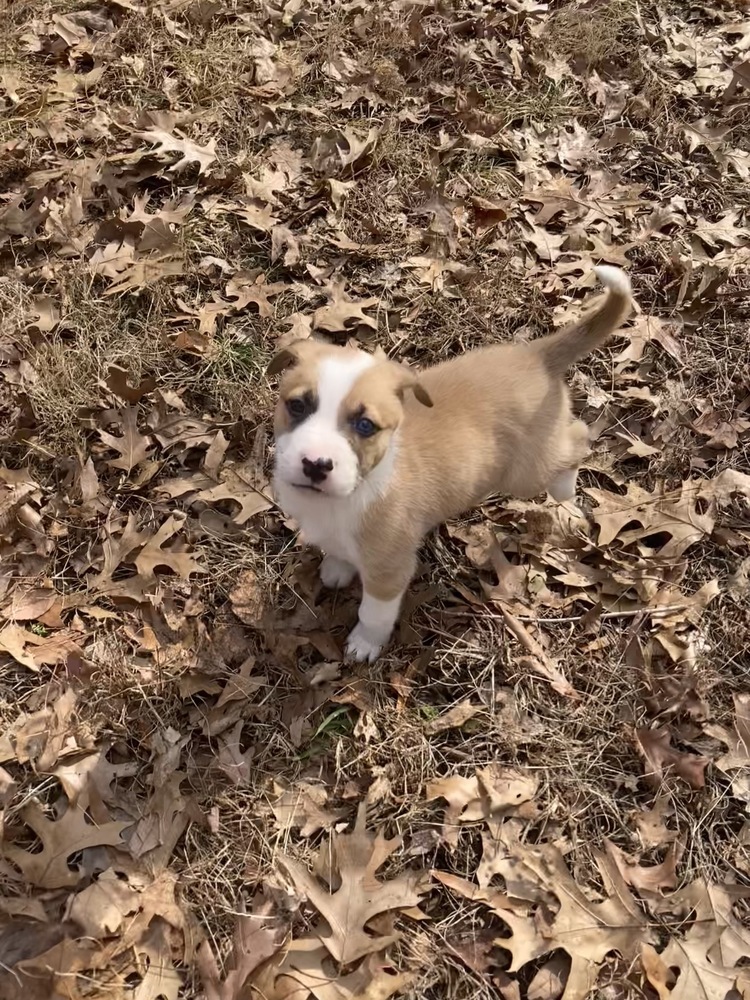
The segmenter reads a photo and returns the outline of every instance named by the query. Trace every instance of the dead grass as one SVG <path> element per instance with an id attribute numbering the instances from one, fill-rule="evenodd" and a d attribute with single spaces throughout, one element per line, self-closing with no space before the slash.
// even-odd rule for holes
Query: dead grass
<path id="1" fill-rule="evenodd" d="M 619 0 L 596 4 L 558 3 L 544 16 L 442 4 L 418 13 L 386 3 L 346 6 L 312 0 L 300 7 L 253 3 L 105 9 L 116 29 L 94 56 L 44 41 L 47 51 L 27 53 L 21 38 L 30 21 L 82 10 L 77 0 L 55 0 L 36 9 L 12 4 L 1 46 L 7 69 L 22 78 L 17 104 L 1 89 L 0 143 L 12 144 L 0 168 L 0 210 L 18 194 L 31 204 L 27 178 L 35 171 L 99 156 L 125 163 L 141 149 L 131 130 L 150 112 L 203 147 L 214 140 L 218 160 L 202 175 L 194 162 L 175 174 L 166 160 L 151 173 L 134 160 L 111 189 L 98 182 L 83 206 L 76 254 L 41 223 L 28 233 L 0 231 L 0 361 L 0 442 L 12 471 L 30 466 L 41 487 L 36 534 L 19 521 L 1 541 L 0 605 L 13 588 L 51 584 L 65 597 L 64 624 L 80 633 L 81 653 L 33 672 L 6 657 L 0 669 L 0 736 L 25 712 L 55 704 L 68 681 L 82 692 L 75 715 L 77 745 L 137 769 L 115 779 L 119 813 L 139 822 L 155 814 L 160 737 L 174 732 L 181 743 L 176 799 L 190 816 L 167 861 L 195 929 L 225 961 L 239 910 L 265 882 L 295 939 L 309 932 L 314 912 L 287 890 L 283 853 L 311 865 L 325 835 L 279 824 L 273 811 L 279 784 L 319 783 L 346 825 L 366 797 L 369 826 L 403 838 L 384 875 L 435 868 L 473 881 L 482 852 L 482 824 L 463 824 L 454 851 L 441 839 L 445 802 L 425 800 L 428 782 L 495 764 L 526 769 L 539 780 L 535 817 L 521 828 L 525 843 L 560 845 L 577 883 L 595 900 L 604 890 L 595 859 L 606 839 L 650 865 L 663 861 L 662 850 L 641 850 L 633 817 L 666 795 L 671 826 L 685 843 L 678 884 L 698 879 L 745 885 L 749 877 L 746 808 L 719 767 L 708 766 L 705 789 L 648 780 L 635 729 L 666 726 L 679 750 L 716 759 L 723 750 L 690 706 L 701 700 L 714 724 L 732 726 L 732 694 L 747 691 L 748 594 L 732 581 L 747 557 L 747 505 L 737 499 L 717 516 L 717 532 L 690 549 L 683 585 L 687 593 L 716 578 L 722 592 L 693 625 L 679 624 L 696 657 L 673 663 L 655 639 L 659 622 L 648 607 L 581 621 L 595 600 L 614 601 L 592 588 L 563 607 L 539 606 L 531 589 L 523 619 L 581 696 L 569 703 L 533 670 L 481 585 L 495 586 L 497 574 L 470 561 L 465 546 L 442 528 L 427 541 L 414 601 L 396 642 L 377 664 L 319 680 L 355 618 L 357 591 L 325 595 L 315 581 L 315 565 L 274 510 L 236 524 L 237 501 L 160 493 L 164 482 L 204 474 L 207 447 L 149 447 L 157 467 L 149 480 L 108 465 L 96 431 L 117 401 L 104 384 L 110 364 L 124 366 L 131 386 L 154 377 L 156 393 L 136 404 L 141 434 L 160 392 L 230 441 L 220 474 L 255 461 L 259 482 L 267 469 L 273 392 L 264 370 L 290 315 L 313 314 L 329 278 L 342 276 L 354 298 L 376 297 L 377 330 L 339 330 L 382 345 L 396 358 L 423 366 L 483 344 L 537 336 L 551 330 L 553 311 L 584 295 L 578 280 L 600 258 L 582 248 L 579 272 L 567 269 L 571 253 L 541 261 L 528 237 L 529 227 L 625 248 L 642 311 L 679 322 L 683 362 L 651 344 L 641 365 L 616 368 L 607 352 L 581 365 L 576 378 L 613 394 L 598 449 L 610 465 L 584 472 L 582 486 L 622 492 L 631 480 L 648 489 L 750 465 L 746 431 L 734 447 L 711 451 L 692 425 L 706 406 L 733 420 L 747 413 L 746 235 L 706 252 L 692 232 L 696 220 L 744 210 L 744 178 L 719 166 L 707 144 L 687 155 L 683 126 L 705 116 L 740 151 L 750 135 L 735 104 L 720 105 L 720 87 L 689 97 L 678 88 L 684 69 L 655 72 L 652 49 L 668 65 L 657 7 Z M 440 886 L 425 898 L 426 923 L 398 918 L 404 936 L 387 954 L 393 968 L 415 974 L 403 995 L 412 1000 L 488 1000 L 504 987 L 506 925 L 497 917 Z M 185 272 L 114 296 L 91 268 L 92 233 L 149 194 L 148 210 L 158 216 L 169 197 L 195 190 L 196 207 L 172 232 Z M 107 520 L 132 514 L 140 530 L 152 532 L 175 512 L 186 518 L 176 539 L 207 571 L 186 581 L 164 571 L 141 603 L 109 597 L 91 584 L 103 565 Z M 299 260 L 270 259 L 270 234 L 215 206 L 245 197 L 247 179 L 261 176 L 279 142 L 300 152 L 302 176 L 279 187 L 272 213 L 302 240 Z M 529 565 L 559 598 L 571 591 L 555 579 L 570 551 L 554 547 L 548 563 L 519 546 L 525 518 L 494 501 L 461 522 L 495 527 L 512 565 Z M 227 296 L 227 280 L 242 271 L 288 285 L 272 302 L 273 317 L 227 308 L 210 334 L 198 336 L 198 309 Z M 331 129 L 362 139 L 372 127 L 379 135 L 370 160 L 335 176 L 344 193 L 335 205 L 329 179 L 308 161 L 313 142 Z M 575 198 L 606 177 L 645 204 L 611 211 L 600 193 L 578 214 L 565 207 L 538 224 L 542 202 L 522 198 L 551 178 L 573 181 Z M 31 800 L 59 809 L 60 781 L 14 759 L 7 763 L 19 788 L 5 815 L 9 837 L 32 843 L 19 811 Z M 229 730 L 221 730 L 219 696 L 244 667 L 260 683 L 232 721 L 248 771 L 220 765 Z M 599 973 L 598 1000 L 652 1000 L 643 975 L 610 955 Z M 57 70 L 89 71 L 99 58 L 105 73 L 88 91 L 52 105 L 44 99 Z M 464 265 L 462 280 L 433 290 L 408 262 L 426 254 Z M 638 544 L 587 549 L 585 566 L 610 571 L 636 559 Z M 587 146 L 562 167 L 555 142 L 574 120 L 587 132 Z M 619 116 L 589 87 L 594 74 L 631 89 Z M 91 456 L 99 478 L 100 509 L 82 504 L 79 466 Z M 476 198 L 504 203 L 509 218 L 488 231 L 477 228 Z M 259 616 L 239 618 L 234 591 L 245 576 L 256 581 Z M 62 318 L 47 332 L 33 326 L 34 295 L 52 296 Z M 621 455 L 617 431 L 626 428 L 659 449 L 644 459 Z M 723 19 L 666 5 L 676 27 L 710 29 Z M 464 725 L 433 731 L 434 720 L 468 699 L 478 712 Z M 73 893 L 36 889 L 50 920 L 60 920 Z M 196 962 L 178 963 L 185 1000 L 203 995 Z M 615 393 L 631 386 L 651 389 L 660 406 L 623 404 Z M 74 187 L 69 172 L 44 190 L 60 207 L 70 204 Z M 696 294 L 711 267 L 735 268 L 717 293 Z M 477 972 L 462 949 L 493 940 L 492 960 Z M 644 238 L 640 227 L 658 206 L 676 219 Z M 6 894 L 20 899 L 29 890 L 8 867 Z M 614 127 L 631 133 L 620 145 L 598 146 Z M 673 702 L 659 694 L 662 674 L 681 692 Z M 516 977 L 524 997 L 540 959 Z M 592 423 L 604 415 L 583 393 L 584 416 Z M 135 573 L 131 552 L 116 569 L 117 580 Z M 667 417 L 675 429 L 664 445 L 654 432 Z M 694 269 L 684 301 L 677 298 L 687 266 Z M 547 65 L 554 59 L 569 67 L 559 80 Z M 647 652 L 633 660 L 634 636 Z"/>
<path id="2" fill-rule="evenodd" d="M 605 0 L 588 9 L 574 4 L 563 5 L 553 12 L 546 25 L 544 36 L 547 43 L 554 52 L 587 73 L 595 70 L 610 76 L 627 74 L 638 75 L 639 65 L 636 57 L 640 46 L 640 33 L 638 25 L 639 5 L 632 0 Z"/>

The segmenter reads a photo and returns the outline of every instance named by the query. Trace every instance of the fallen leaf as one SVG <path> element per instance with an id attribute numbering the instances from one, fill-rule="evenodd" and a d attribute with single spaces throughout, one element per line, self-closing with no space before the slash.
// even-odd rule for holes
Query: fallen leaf
<path id="1" fill-rule="evenodd" d="M 343 814 L 340 810 L 330 810 L 325 808 L 328 798 L 328 790 L 323 786 L 304 781 L 298 781 L 287 787 L 278 782 L 274 782 L 275 799 L 271 804 L 278 830 L 283 831 L 293 828 L 298 828 L 302 837 L 309 837 L 321 830 L 331 830 Z"/>
<path id="2" fill-rule="evenodd" d="M 668 850 L 665 859 L 659 864 L 648 866 L 641 865 L 606 838 L 604 842 L 605 848 L 616 865 L 621 875 L 626 883 L 641 892 L 646 893 L 660 893 L 664 890 L 676 889 L 677 883 L 676 867 L 684 851 L 684 846 L 677 841 L 673 841 Z"/>
<path id="3" fill-rule="evenodd" d="M 651 784 L 658 786 L 665 777 L 672 773 L 683 779 L 693 788 L 702 788 L 705 783 L 705 769 L 708 763 L 708 758 L 675 750 L 670 746 L 671 738 L 669 731 L 666 727 L 654 729 L 640 728 L 636 730 L 637 744 L 649 767 L 645 777 Z"/>
<path id="4" fill-rule="evenodd" d="M 450 729 L 459 728 L 483 710 L 481 705 L 472 704 L 469 700 L 460 703 L 426 724 L 425 729 L 428 734 L 435 734 Z"/>
<path id="5" fill-rule="evenodd" d="M 31 853 L 12 844 L 6 844 L 2 849 L 4 856 L 18 866 L 29 883 L 47 889 L 57 889 L 76 886 L 81 878 L 80 871 L 71 868 L 67 859 L 87 848 L 103 845 L 122 846 L 121 832 L 131 824 L 125 821 L 112 821 L 101 824 L 93 824 L 87 820 L 83 803 L 68 808 L 58 821 L 49 820 L 40 804 L 31 802 L 20 811 L 20 818 L 39 838 L 43 848 L 39 852 Z"/>
<path id="6" fill-rule="evenodd" d="M 240 1000 L 247 995 L 246 986 L 249 978 L 256 969 L 279 951 L 283 942 L 283 932 L 277 920 L 272 917 L 270 903 L 256 902 L 251 913 L 238 915 L 236 919 L 231 952 L 226 963 L 224 977 L 220 974 L 217 962 L 208 940 L 201 941 L 198 951 L 197 960 L 206 995 L 206 1000 Z"/>
<path id="7" fill-rule="evenodd" d="M 358 300 L 350 298 L 345 292 L 345 279 L 341 278 L 337 280 L 332 280 L 324 290 L 328 300 L 327 304 L 316 309 L 313 315 L 312 326 L 314 330 L 323 330 L 333 332 L 342 332 L 353 326 L 361 324 L 377 330 L 377 322 L 365 313 L 364 309 L 377 305 L 378 301 L 375 297 Z"/>
<path id="8" fill-rule="evenodd" d="M 102 430 L 97 431 L 101 439 L 108 448 L 118 453 L 119 458 L 108 460 L 108 464 L 129 474 L 132 469 L 148 458 L 151 445 L 150 438 L 140 432 L 137 425 L 138 415 L 137 409 L 132 406 L 128 406 L 116 412 L 117 418 L 121 423 L 123 432 L 121 436 L 116 436 Z"/>
<path id="9" fill-rule="evenodd" d="M 747 803 L 747 807 L 750 812 L 750 693 L 734 694 L 735 717 L 733 730 L 714 724 L 704 724 L 704 731 L 710 736 L 723 742 L 728 748 L 728 752 L 714 761 L 715 766 L 728 775 L 732 782 L 732 789 L 735 796 Z"/>
<path id="10" fill-rule="evenodd" d="M 337 872 L 339 887 L 335 890 L 322 888 L 320 882 L 301 864 L 288 856 L 282 856 L 282 861 L 298 891 L 302 891 L 328 924 L 315 932 L 336 961 L 345 965 L 388 946 L 399 936 L 394 933 L 379 935 L 366 932 L 368 923 L 380 914 L 416 906 L 426 888 L 423 877 L 418 874 L 404 874 L 385 882 L 377 881 L 376 872 L 399 845 L 400 837 L 387 841 L 379 834 L 375 836 L 365 830 L 365 804 L 361 803 L 353 833 L 333 835 L 330 844 L 332 873 Z"/>
<path id="11" fill-rule="evenodd" d="M 215 140 L 211 139 L 203 148 L 175 129 L 175 134 L 157 126 L 142 131 L 134 133 L 134 138 L 139 139 L 154 146 L 156 155 L 166 159 L 177 155 L 178 159 L 172 161 L 166 168 L 168 172 L 179 173 L 194 163 L 198 164 L 200 174 L 206 173 L 216 159 Z"/>
<path id="12" fill-rule="evenodd" d="M 657 343 L 673 358 L 678 362 L 682 362 L 683 355 L 681 346 L 675 335 L 681 327 L 675 322 L 666 322 L 657 317 L 642 314 L 637 317 L 632 325 L 619 330 L 617 335 L 628 338 L 630 345 L 614 357 L 614 362 L 624 364 L 637 363 L 641 361 L 647 344 Z"/>
<path id="13" fill-rule="evenodd" d="M 58 598 L 56 591 L 50 588 L 37 587 L 25 589 L 15 589 L 12 593 L 10 602 L 3 607 L 3 614 L 12 621 L 35 621 L 45 615 L 52 607 Z"/>

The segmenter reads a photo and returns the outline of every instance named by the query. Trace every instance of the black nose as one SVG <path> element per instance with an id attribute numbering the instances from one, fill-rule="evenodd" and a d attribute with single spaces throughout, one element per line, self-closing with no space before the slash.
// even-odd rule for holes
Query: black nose
<path id="1" fill-rule="evenodd" d="M 310 479 L 312 483 L 316 484 L 320 483 L 326 479 L 328 474 L 333 468 L 333 463 L 331 459 L 319 459 L 312 461 L 307 458 L 303 458 L 302 461 L 303 472 L 306 477 Z"/>

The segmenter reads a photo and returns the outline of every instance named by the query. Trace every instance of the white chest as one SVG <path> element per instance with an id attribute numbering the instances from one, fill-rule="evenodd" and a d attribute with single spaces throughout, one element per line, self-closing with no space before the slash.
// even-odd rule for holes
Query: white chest
<path id="1" fill-rule="evenodd" d="M 363 512 L 363 505 L 356 492 L 348 497 L 332 497 L 304 491 L 277 481 L 275 487 L 276 500 L 286 515 L 298 522 L 305 543 L 319 548 L 325 553 L 349 562 L 359 569 L 362 564 L 357 538 Z"/>

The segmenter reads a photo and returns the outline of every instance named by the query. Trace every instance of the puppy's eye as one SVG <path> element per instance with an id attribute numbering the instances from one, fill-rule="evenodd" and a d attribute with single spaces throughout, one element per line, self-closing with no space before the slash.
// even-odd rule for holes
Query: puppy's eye
<path id="1" fill-rule="evenodd" d="M 303 418 L 308 413 L 308 406 L 305 400 L 300 397 L 294 397 L 287 400 L 286 403 L 287 410 L 292 419 L 298 420 Z"/>
<path id="2" fill-rule="evenodd" d="M 375 423 L 364 415 L 355 419 L 352 424 L 353 428 L 358 435 L 366 438 L 374 435 L 379 429 Z"/>

